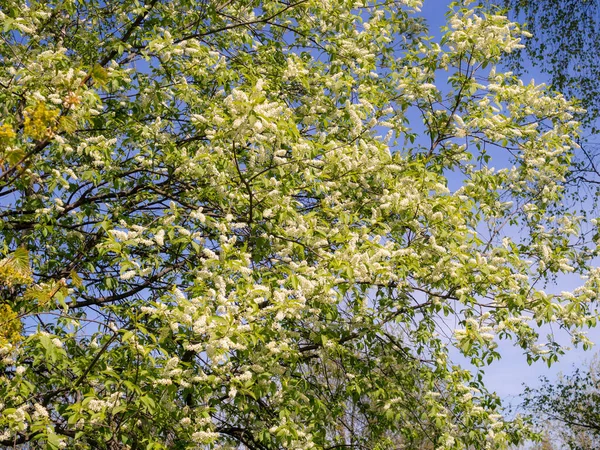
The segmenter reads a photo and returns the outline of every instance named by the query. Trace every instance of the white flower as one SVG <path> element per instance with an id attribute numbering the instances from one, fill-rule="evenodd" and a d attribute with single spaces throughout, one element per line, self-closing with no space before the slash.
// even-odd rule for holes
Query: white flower
<path id="1" fill-rule="evenodd" d="M 34 405 L 35 411 L 33 415 L 34 420 L 41 418 L 45 418 L 49 417 L 49 414 L 47 410 L 41 404 L 37 403 Z"/>
<path id="2" fill-rule="evenodd" d="M 235 398 L 237 394 L 237 389 L 235 387 L 231 387 L 233 388 L 230 388 L 228 395 L 231 399 Z"/>
<path id="3" fill-rule="evenodd" d="M 87 405 L 89 409 L 93 412 L 100 412 L 107 405 L 104 401 L 96 399 L 91 399 Z"/>
<path id="4" fill-rule="evenodd" d="M 162 228 L 158 233 L 155 234 L 154 238 L 156 242 L 158 245 L 163 246 L 164 244 L 164 240 L 165 232 Z"/>
<path id="5" fill-rule="evenodd" d="M 112 229 L 114 230 L 109 230 L 109 233 L 113 235 L 116 239 L 123 241 L 123 240 L 127 240 L 129 236 L 127 232 L 124 232 L 120 230 Z"/>
<path id="6" fill-rule="evenodd" d="M 129 280 L 135 277 L 137 273 L 135 270 L 130 270 L 125 272 L 120 275 L 120 278 L 125 281 Z"/>
<path id="7" fill-rule="evenodd" d="M 492 341 L 494 339 L 494 335 L 490 333 L 482 333 L 480 337 L 486 341 Z"/>
<path id="8" fill-rule="evenodd" d="M 193 432 L 192 438 L 194 442 L 201 443 L 209 442 L 213 441 L 219 437 L 219 434 L 214 432 L 204 431 L 199 431 L 194 433 Z"/>
<path id="9" fill-rule="evenodd" d="M 237 377 L 238 380 L 243 381 L 247 381 L 251 379 L 252 377 L 252 373 L 249 371 L 245 371 L 245 372 Z"/>

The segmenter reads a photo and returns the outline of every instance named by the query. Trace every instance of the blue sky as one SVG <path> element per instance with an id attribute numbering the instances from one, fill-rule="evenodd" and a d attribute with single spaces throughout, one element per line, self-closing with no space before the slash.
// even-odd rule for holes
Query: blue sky
<path id="1" fill-rule="evenodd" d="M 559 373 L 571 373 L 574 367 L 580 367 L 590 360 L 597 350 L 597 346 L 586 352 L 581 349 L 572 349 L 549 369 L 545 363 L 541 361 L 528 365 L 522 349 L 513 345 L 511 341 L 499 341 L 499 348 L 502 355 L 502 359 L 485 368 L 484 379 L 488 388 L 498 393 L 506 402 L 519 403 L 518 395 L 523 391 L 523 384 L 533 387 L 540 385 L 539 377 L 543 375 L 552 380 L 556 378 Z M 451 2 L 446 0 L 425 0 L 421 13 L 426 18 L 432 34 L 437 37 L 441 36 L 440 29 L 446 22 L 445 14 L 448 10 L 447 5 Z M 583 282 L 576 277 L 571 276 L 559 278 L 555 284 L 547 286 L 546 292 L 572 291 Z M 546 81 L 544 76 L 530 65 L 526 64 L 527 74 L 522 77 L 526 83 L 533 78 L 539 83 Z M 541 334 L 542 338 L 552 330 L 562 343 L 569 344 L 571 339 L 566 333 L 556 329 L 545 328 Z M 593 342 L 600 342 L 600 329 L 596 328 L 588 331 L 588 335 Z M 455 357 L 456 362 L 461 362 L 459 357 Z"/>

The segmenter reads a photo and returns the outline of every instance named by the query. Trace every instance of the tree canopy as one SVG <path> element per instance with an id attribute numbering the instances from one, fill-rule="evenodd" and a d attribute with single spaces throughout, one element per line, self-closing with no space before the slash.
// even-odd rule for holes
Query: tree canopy
<path id="1" fill-rule="evenodd" d="M 34 448 L 156 449 L 176 448 L 269 449 L 415 448 L 424 443 L 437 449 L 504 448 L 531 435 L 525 420 L 504 418 L 499 398 L 485 389 L 480 375 L 453 363 L 448 353 L 453 345 L 479 369 L 499 358 L 498 339 L 512 339 L 529 360 L 555 361 L 564 349 L 553 337 L 539 339 L 540 326 L 553 323 L 571 332 L 574 342 L 588 344 L 582 329 L 595 324 L 600 272 L 589 266 L 596 247 L 582 245 L 581 218 L 563 206 L 564 187 L 577 134 L 576 107 L 559 94 L 494 69 L 504 55 L 520 48 L 521 30 L 504 17 L 459 4 L 452 5 L 442 40 L 431 38 L 418 12 L 419 0 L 261 0 L 188 1 L 5 0 L 1 3 L 0 78 L 0 210 L 1 222 L 0 446 Z M 552 294 L 542 291 L 544 282 L 566 272 L 586 277 L 577 291 Z"/>

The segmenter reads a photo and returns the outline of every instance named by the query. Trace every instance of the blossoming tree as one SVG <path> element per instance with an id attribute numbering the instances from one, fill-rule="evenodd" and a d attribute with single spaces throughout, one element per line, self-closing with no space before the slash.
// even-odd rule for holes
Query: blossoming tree
<path id="1" fill-rule="evenodd" d="M 547 76 L 553 87 L 567 95 L 578 99 L 587 111 L 580 119 L 592 133 L 596 134 L 599 130 L 596 122 L 600 114 L 598 83 L 600 72 L 596 57 L 600 48 L 597 36 L 600 3 L 592 1 L 583 3 L 566 0 L 485 0 L 484 5 L 504 8 L 511 17 L 519 17 L 526 23 L 531 35 L 524 41 L 525 47 L 510 56 L 510 65 L 517 70 L 523 71 L 525 65 L 533 65 Z"/>
<path id="2" fill-rule="evenodd" d="M 0 337 L 0 444 L 6 447 L 124 449 L 198 448 L 309 449 L 415 447 L 425 442 L 437 449 L 503 448 L 530 435 L 525 421 L 504 419 L 499 399 L 486 390 L 477 374 L 453 364 L 448 351 L 454 346 L 478 368 L 500 358 L 496 341 L 509 338 L 531 359 L 554 361 L 563 350 L 553 339 L 540 340 L 538 327 L 552 322 L 571 332 L 575 341 L 588 344 L 580 330 L 595 323 L 599 273 L 588 266 L 594 251 L 579 245 L 580 219 L 560 203 L 577 128 L 573 106 L 558 94 L 494 69 L 502 55 L 519 47 L 520 29 L 503 18 L 453 4 L 441 42 L 430 39 L 418 12 L 420 0 L 256 0 L 190 1 L 4 0 L 1 10 L 0 71 L 0 252 L 2 330 Z M 540 289 L 544 281 L 568 271 L 586 275 L 580 289 L 551 296 Z"/>

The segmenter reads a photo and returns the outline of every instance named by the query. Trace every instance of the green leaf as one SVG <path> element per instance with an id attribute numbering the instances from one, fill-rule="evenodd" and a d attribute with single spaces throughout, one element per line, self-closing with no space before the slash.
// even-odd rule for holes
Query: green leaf
<path id="1" fill-rule="evenodd" d="M 97 64 L 93 66 L 93 67 L 90 73 L 92 80 L 100 86 L 105 86 L 109 79 L 108 72 L 105 68 Z"/>

